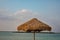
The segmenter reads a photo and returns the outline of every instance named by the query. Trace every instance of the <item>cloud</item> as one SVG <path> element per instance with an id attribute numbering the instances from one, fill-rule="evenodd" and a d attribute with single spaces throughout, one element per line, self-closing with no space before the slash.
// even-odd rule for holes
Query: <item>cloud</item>
<path id="1" fill-rule="evenodd" d="M 16 18 L 14 19 L 23 19 L 21 20 L 25 19 L 28 19 L 33 18 L 39 16 L 37 12 L 33 12 L 32 10 L 24 9 L 19 10 L 13 13 L 8 9 L 0 9 L 0 19 L 10 19 L 8 20 Z"/>
<path id="2" fill-rule="evenodd" d="M 4 31 L 15 30 L 16 23 L 15 25 L 16 22 L 17 24 L 15 17 L 9 15 L 12 15 L 12 12 L 8 9 L 4 9 L 0 8 L 0 31 Z"/>
<path id="3" fill-rule="evenodd" d="M 57 18 L 42 18 L 43 22 L 44 22 L 52 27 L 52 32 L 60 32 L 59 29 L 60 31 L 60 19 L 59 18 L 55 19 Z"/>
<path id="4" fill-rule="evenodd" d="M 0 9 L 0 20 L 12 20 L 16 19 L 12 16 L 11 17 L 12 13 L 9 9 L 1 8 Z"/>
<path id="5" fill-rule="evenodd" d="M 29 13 L 27 14 L 32 13 L 32 11 L 25 9 L 23 9 L 21 10 L 16 11 L 15 15 L 24 14 L 22 13 L 26 14 Z"/>
<path id="6" fill-rule="evenodd" d="M 26 21 L 24 18 L 28 17 L 29 18 L 28 16 L 29 16 L 29 14 L 32 15 L 32 12 L 25 9 L 20 10 L 12 14 L 8 9 L 0 9 L 0 32 L 2 29 L 3 31 L 7 31 L 7 30 L 16 30 L 16 27 L 18 24 L 23 23 L 24 21 Z M 30 13 L 31 13 L 31 14 Z"/>
<path id="7" fill-rule="evenodd" d="M 25 9 L 21 9 L 23 10 L 18 10 L 14 15 L 18 18 L 29 18 L 34 17 L 38 14 L 33 12 L 33 11 Z"/>
<path id="8" fill-rule="evenodd" d="M 12 14 L 12 12 L 11 12 L 7 9 L 0 9 L 0 30 L 16 30 L 16 27 L 19 25 L 24 23 L 29 20 L 33 18 L 37 18 L 42 21 L 52 26 L 53 30 L 51 31 L 58 32 L 59 29 L 60 31 L 60 22 L 59 24 L 60 19 L 58 18 L 53 17 L 53 18 L 46 16 L 41 15 L 45 13 L 40 14 L 42 13 L 35 12 L 31 10 L 25 9 L 19 10 Z"/>
<path id="9" fill-rule="evenodd" d="M 22 9 L 21 12 L 23 13 L 30 12 L 28 10 L 24 9 Z"/>
<path id="10" fill-rule="evenodd" d="M 60 19 L 54 19 L 49 22 L 52 26 L 53 28 L 53 30 L 51 31 L 60 32 L 59 29 L 60 31 Z"/>
<path id="11" fill-rule="evenodd" d="M 6 15 L 8 10 L 6 9 L 0 9 L 0 15 Z"/>

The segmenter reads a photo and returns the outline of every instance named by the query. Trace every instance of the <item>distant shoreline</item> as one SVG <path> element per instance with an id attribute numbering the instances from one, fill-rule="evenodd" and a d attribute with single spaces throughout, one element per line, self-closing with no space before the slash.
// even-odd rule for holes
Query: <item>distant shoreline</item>
<path id="1" fill-rule="evenodd" d="M 35 33 L 39 33 L 48 34 L 60 34 L 60 32 L 36 32 Z M 16 33 L 33 33 L 35 32 L 22 32 L 14 31 L 0 31 L 1 32 L 7 32 L 11 33 L 9 32 Z"/>
<path id="2" fill-rule="evenodd" d="M 56 34 L 53 32 L 34 32 L 37 33 L 49 33 L 52 34 L 50 33 Z M 33 32 L 12 32 L 15 33 L 35 33 Z"/>

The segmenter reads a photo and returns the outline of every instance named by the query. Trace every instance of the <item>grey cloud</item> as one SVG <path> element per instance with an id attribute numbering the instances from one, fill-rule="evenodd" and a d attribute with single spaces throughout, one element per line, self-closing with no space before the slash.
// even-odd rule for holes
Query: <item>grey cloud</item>
<path id="1" fill-rule="evenodd" d="M 12 15 L 11 17 L 12 13 L 13 12 L 11 12 L 7 9 L 1 9 L 0 7 L 0 20 L 15 20 L 15 19 Z"/>
<path id="2" fill-rule="evenodd" d="M 16 30 L 17 25 L 19 25 L 29 20 L 30 19 L 35 17 L 44 22 L 50 25 L 50 27 L 51 25 L 53 29 L 51 30 L 55 32 L 60 32 L 59 29 L 60 31 L 60 19 L 58 18 L 54 18 L 56 17 L 51 18 L 47 16 L 41 15 L 41 12 L 40 14 L 36 12 L 34 12 L 27 10 L 22 10 L 24 11 L 21 10 L 19 11 L 17 11 L 16 14 L 11 14 L 13 16 L 9 16 L 10 14 L 7 14 L 10 12 L 6 12 L 5 14 L 1 12 L 0 13 L 0 27 L 1 25 L 0 30 Z M 5 27 L 5 28 L 4 29 L 4 27 Z"/>

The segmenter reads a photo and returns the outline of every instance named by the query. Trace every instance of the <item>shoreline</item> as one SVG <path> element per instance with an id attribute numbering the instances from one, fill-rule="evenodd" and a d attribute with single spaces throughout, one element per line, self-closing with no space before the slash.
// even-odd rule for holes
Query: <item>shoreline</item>
<path id="1" fill-rule="evenodd" d="M 37 33 L 48 34 L 60 34 L 60 32 L 34 32 Z M 14 33 L 35 33 L 33 32 L 24 32 L 12 31 L 0 31 L 1 32 L 7 32 L 11 33 L 9 32 Z"/>

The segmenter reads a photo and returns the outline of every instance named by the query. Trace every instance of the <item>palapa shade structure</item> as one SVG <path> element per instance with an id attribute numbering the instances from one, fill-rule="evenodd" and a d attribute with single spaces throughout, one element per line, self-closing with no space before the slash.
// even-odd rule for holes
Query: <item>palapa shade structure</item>
<path id="1" fill-rule="evenodd" d="M 38 31 L 39 33 L 41 31 L 45 31 L 45 30 L 47 31 L 51 31 L 51 27 L 48 25 L 42 22 L 35 18 L 32 19 L 27 22 L 23 24 L 18 26 L 17 29 L 19 31 L 23 30 L 25 32 L 33 32 L 31 31 L 36 32 Z"/>
<path id="2" fill-rule="evenodd" d="M 23 24 L 18 26 L 17 29 L 19 33 L 22 29 L 24 32 L 32 32 L 33 30 L 34 36 L 33 40 L 35 40 L 35 32 L 39 31 L 37 32 L 43 31 L 47 30 L 45 31 L 51 31 L 51 27 L 48 25 L 42 22 L 35 18 L 34 18 L 29 21 Z"/>

